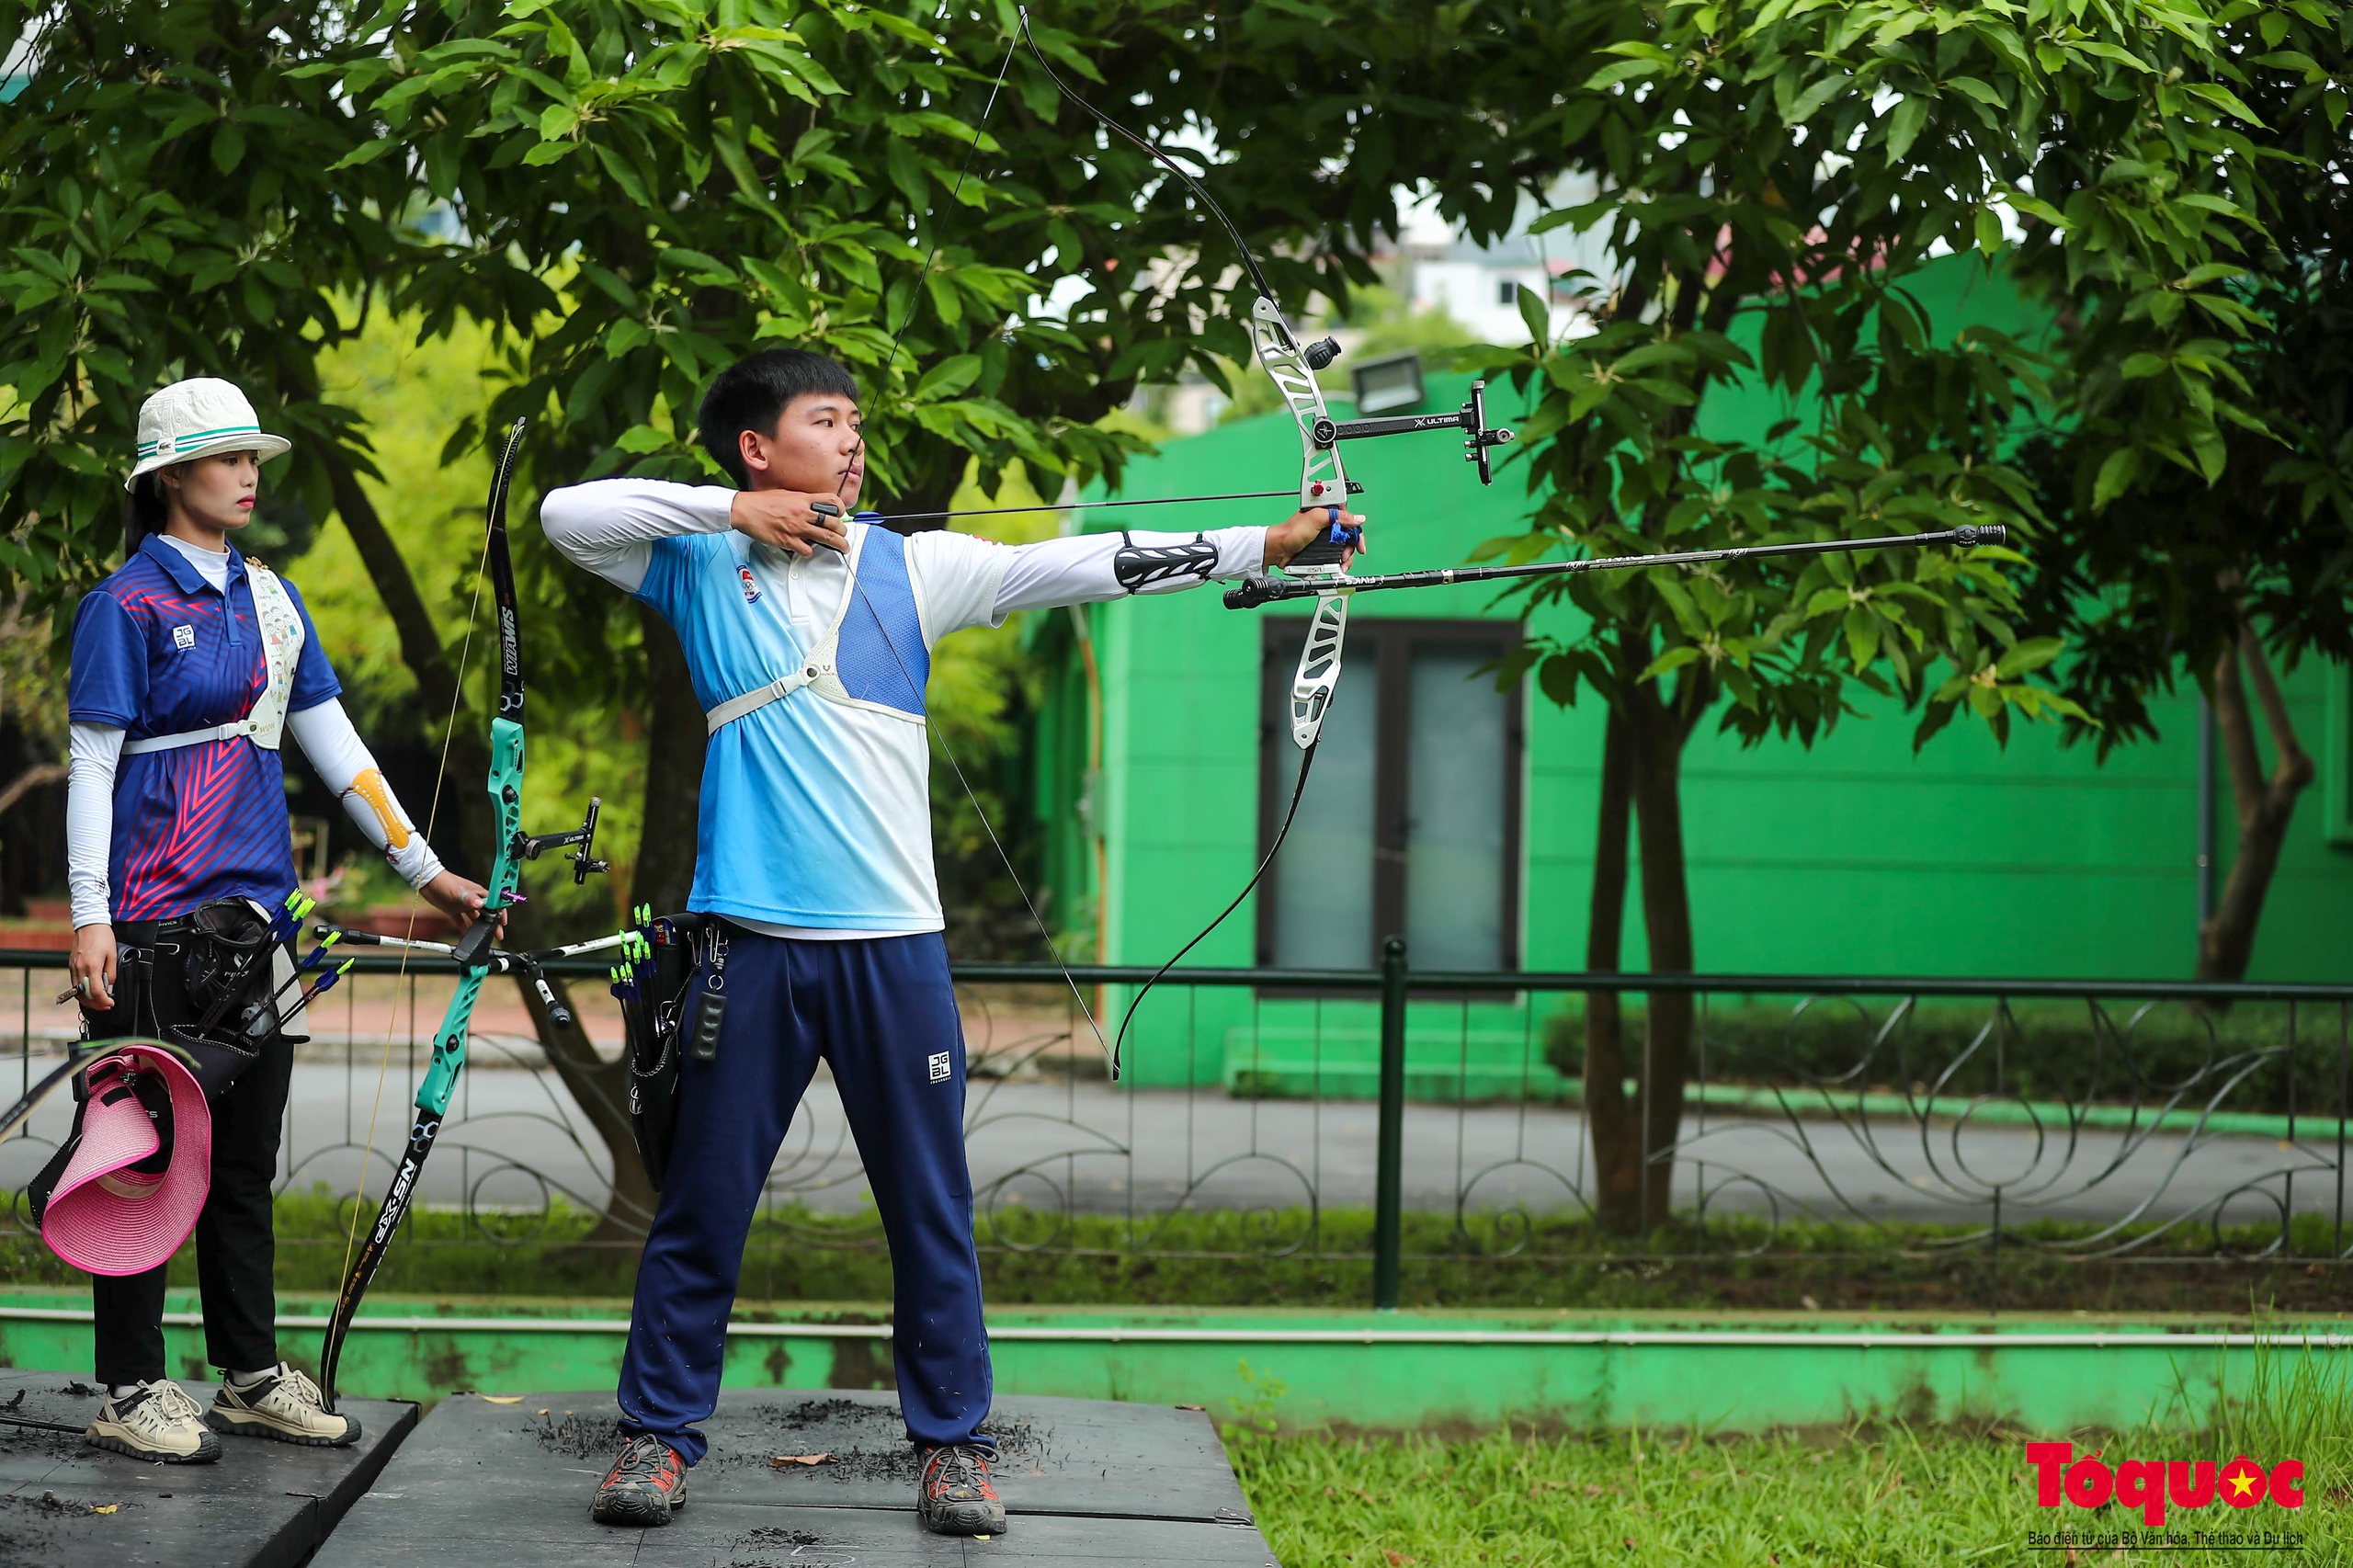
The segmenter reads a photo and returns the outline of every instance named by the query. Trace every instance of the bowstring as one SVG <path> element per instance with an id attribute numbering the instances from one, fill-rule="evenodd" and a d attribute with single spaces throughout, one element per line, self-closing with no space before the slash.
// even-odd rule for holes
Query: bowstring
<path id="1" fill-rule="evenodd" d="M 1020 31 L 1041 70 L 1062 97 L 1086 112 L 1108 131 L 1140 148 L 1181 181 L 1204 205 L 1229 234 L 1259 297 L 1279 309 L 1268 280 L 1237 224 L 1199 179 L 1156 142 L 1117 121 L 1073 88 L 1055 72 L 1030 29 L 1027 6 L 1017 8 Z M 1131 998 L 1110 1048 L 1113 1080 L 1118 1080 L 1124 1040 L 1142 1003 L 1181 960 L 1216 931 L 1256 890 L 1283 846 L 1302 802 L 1320 737 L 1320 721 L 1317 737 L 1303 749 L 1299 774 L 1279 831 L 1241 890 L 1221 912 L 1171 957 Z"/>

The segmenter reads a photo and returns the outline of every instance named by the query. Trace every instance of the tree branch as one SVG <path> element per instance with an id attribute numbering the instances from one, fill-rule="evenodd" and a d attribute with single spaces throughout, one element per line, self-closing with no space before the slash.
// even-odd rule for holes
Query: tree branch
<path id="1" fill-rule="evenodd" d="M 4 789 L 0 789 L 0 815 L 4 815 L 28 793 L 36 789 L 63 781 L 69 777 L 67 765 L 53 762 L 35 765 L 21 773 Z"/>
<path id="2" fill-rule="evenodd" d="M 2235 805 L 2243 824 L 2263 792 L 2264 778 L 2240 665 L 2239 646 L 2234 642 L 2225 644 L 2218 657 L 2212 674 L 2212 706 L 2218 744 L 2229 778 Z"/>
<path id="3" fill-rule="evenodd" d="M 2312 781 L 2315 772 L 2313 762 L 2301 745 L 2270 662 L 2252 627 L 2242 626 L 2239 640 L 2241 660 L 2250 673 L 2265 722 L 2275 746 L 2276 761 L 2270 781 L 2274 789 L 2300 790 Z"/>

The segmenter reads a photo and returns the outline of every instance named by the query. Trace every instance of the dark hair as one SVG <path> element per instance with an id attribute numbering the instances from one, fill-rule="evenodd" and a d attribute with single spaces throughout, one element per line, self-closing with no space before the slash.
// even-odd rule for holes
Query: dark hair
<path id="1" fill-rule="evenodd" d="M 849 372 L 836 361 L 812 351 L 779 348 L 750 355 L 721 373 L 707 390 L 697 417 L 699 442 L 740 489 L 749 487 L 749 478 L 741 459 L 740 434 L 746 430 L 771 437 L 784 410 L 798 397 L 827 392 L 857 399 L 858 387 Z"/>
<path id="2" fill-rule="evenodd" d="M 160 472 L 151 472 L 132 481 L 125 506 L 125 559 L 138 550 L 147 536 L 163 532 L 169 517 L 169 499 L 161 482 Z"/>

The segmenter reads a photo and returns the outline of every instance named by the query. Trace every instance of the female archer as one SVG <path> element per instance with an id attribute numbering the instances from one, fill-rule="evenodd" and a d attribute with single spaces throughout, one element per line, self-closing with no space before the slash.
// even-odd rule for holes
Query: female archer
<path id="1" fill-rule="evenodd" d="M 176 1027 L 207 1037 L 224 1017 L 249 1017 L 294 975 L 284 910 L 296 887 L 279 745 L 289 733 L 364 834 L 426 901 L 462 924 L 483 903 L 483 889 L 447 870 L 402 809 L 337 700 L 340 687 L 293 584 L 238 552 L 229 540 L 252 518 L 260 463 L 291 449 L 288 439 L 263 432 L 248 399 L 228 381 L 202 377 L 172 383 L 147 399 L 139 415 L 137 461 L 127 483 L 131 527 L 126 562 L 79 602 L 71 646 L 68 864 L 74 936 L 71 965 L 88 1037 L 157 1036 Z M 316 1385 L 276 1351 L 272 1190 L 300 1009 L 259 1031 L 260 1047 L 213 1100 L 210 1191 L 195 1232 L 208 1359 L 226 1375 L 209 1414 L 165 1373 L 165 1267 L 93 1280 L 97 1375 L 108 1396 L 86 1436 L 92 1444 L 153 1461 L 204 1462 L 219 1458 L 218 1430 L 313 1446 L 345 1446 L 360 1436 L 355 1420 L 327 1412 Z"/>

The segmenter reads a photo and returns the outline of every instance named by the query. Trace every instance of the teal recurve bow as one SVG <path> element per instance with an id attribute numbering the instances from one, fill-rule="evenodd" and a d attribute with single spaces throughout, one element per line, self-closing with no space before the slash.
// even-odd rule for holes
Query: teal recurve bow
<path id="1" fill-rule="evenodd" d="M 494 472 L 488 501 L 483 569 L 490 579 L 498 627 L 499 699 L 492 722 L 488 784 L 496 826 L 494 859 L 485 881 L 485 902 L 449 957 L 462 971 L 434 1040 L 431 1060 L 415 1093 L 413 1128 L 372 1228 L 350 1262 L 327 1327 L 321 1357 L 320 1385 L 329 1409 L 334 1407 L 338 1363 L 358 1306 L 416 1197 L 421 1171 L 440 1131 L 465 1062 L 471 1017 L 488 974 L 521 968 L 536 978 L 536 969 L 492 950 L 503 915 L 517 903 L 522 864 L 552 848 L 571 846 L 575 882 L 607 867 L 592 858 L 598 805 L 593 800 L 579 830 L 533 837 L 521 830 L 521 800 L 526 757 L 519 614 L 505 516 L 509 486 L 526 421 L 513 424 Z M 543 980 L 541 994 L 553 1005 Z"/>

